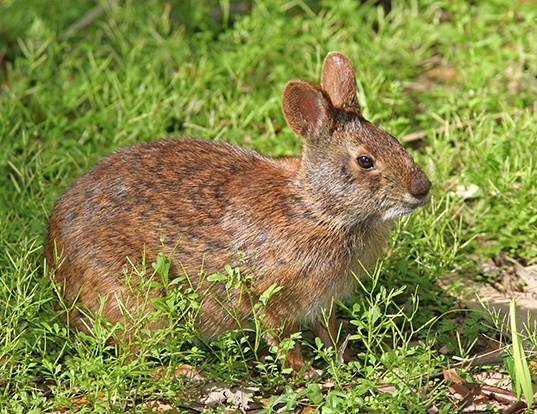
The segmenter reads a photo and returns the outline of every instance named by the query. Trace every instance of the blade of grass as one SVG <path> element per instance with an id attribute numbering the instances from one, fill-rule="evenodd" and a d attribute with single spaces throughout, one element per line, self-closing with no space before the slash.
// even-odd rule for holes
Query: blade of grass
<path id="1" fill-rule="evenodd" d="M 515 300 L 511 298 L 510 307 L 510 322 L 513 346 L 514 377 L 513 382 L 515 390 L 519 399 L 523 395 L 527 405 L 527 407 L 531 407 L 533 403 L 533 392 L 530 372 L 524 351 L 522 341 L 519 333 L 517 329 L 516 314 L 516 307 Z"/>

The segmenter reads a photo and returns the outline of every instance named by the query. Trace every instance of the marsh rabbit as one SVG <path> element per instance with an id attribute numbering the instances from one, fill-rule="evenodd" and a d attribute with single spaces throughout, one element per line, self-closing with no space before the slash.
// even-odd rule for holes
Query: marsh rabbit
<path id="1" fill-rule="evenodd" d="M 127 340 L 130 318 L 129 291 L 123 282 L 125 272 L 145 254 L 145 263 L 153 263 L 160 251 L 171 256 L 170 279 L 185 276 L 203 292 L 198 327 L 205 338 L 210 339 L 240 323 L 247 324 L 253 313 L 250 301 L 240 300 L 241 290 L 227 292 L 223 283 L 208 283 L 203 276 L 218 273 L 228 264 L 251 276 L 251 294 L 255 300 L 274 283 L 282 288 L 269 299 L 263 322 L 269 331 L 281 330 L 281 336 L 268 334 L 266 340 L 277 347 L 281 339 L 298 331 L 302 323 L 312 324 L 314 333 L 329 347 L 337 333 L 335 313 L 331 312 L 327 331 L 318 320 L 322 310 L 331 310 L 332 299 L 346 299 L 355 287 L 355 276 L 377 259 L 387 240 L 393 219 L 410 213 L 427 202 L 431 183 L 407 152 L 392 135 L 363 118 L 356 98 L 356 82 L 351 61 L 342 53 L 330 52 L 324 61 L 321 86 L 302 80 L 290 80 L 285 86 L 282 98 L 283 113 L 291 130 L 303 139 L 302 158 L 271 159 L 247 148 L 190 138 L 161 140 L 128 146 L 111 154 L 74 182 L 59 199 L 51 214 L 46 258 L 62 298 L 70 308 L 69 323 L 87 332 L 91 332 L 91 314 L 98 312 L 103 299 L 102 315 L 111 321 L 124 323 Z M 286 364 L 298 372 L 306 363 L 298 344 L 287 355 Z M 236 308 L 236 317 L 232 316 L 222 300 Z M 164 293 L 157 289 L 149 294 L 157 297 Z M 308 366 L 306 376 L 314 371 Z"/>

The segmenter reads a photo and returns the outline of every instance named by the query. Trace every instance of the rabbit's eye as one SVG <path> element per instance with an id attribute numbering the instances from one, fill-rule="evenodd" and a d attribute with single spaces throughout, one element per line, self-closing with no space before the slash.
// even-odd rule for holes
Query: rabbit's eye
<path id="1" fill-rule="evenodd" d="M 364 155 L 359 155 L 356 160 L 358 165 L 358 166 L 364 170 L 369 170 L 373 168 L 374 166 L 373 160 L 368 156 Z"/>

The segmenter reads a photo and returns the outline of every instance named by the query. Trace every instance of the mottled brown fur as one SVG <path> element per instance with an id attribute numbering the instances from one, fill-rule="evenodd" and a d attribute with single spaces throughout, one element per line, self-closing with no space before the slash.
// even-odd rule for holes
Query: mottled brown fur
<path id="1" fill-rule="evenodd" d="M 394 137 L 364 119 L 357 104 L 354 73 L 349 58 L 335 51 L 328 55 L 323 68 L 322 86 L 299 80 L 287 82 L 282 100 L 284 114 L 291 129 L 303 138 L 303 156 L 299 159 L 271 159 L 245 148 L 189 138 L 157 141 L 129 146 L 110 155 L 73 183 L 58 201 L 51 215 L 46 257 L 54 269 L 55 250 L 61 259 L 52 273 L 61 288 L 61 293 L 68 304 L 76 302 L 94 314 L 99 308 L 99 296 L 105 297 L 104 318 L 127 323 L 118 308 L 117 297 L 127 301 L 130 293 L 120 282 L 129 259 L 136 264 L 144 251 L 147 263 L 154 262 L 159 251 L 169 254 L 175 249 L 170 278 L 183 275 L 183 267 L 194 284 L 199 283 L 200 268 L 206 274 L 220 272 L 229 264 L 253 275 L 252 292 L 255 299 L 275 282 L 283 288 L 269 301 L 264 322 L 271 329 L 284 325 L 283 337 L 298 330 L 301 323 L 310 321 L 327 346 L 337 330 L 332 316 L 328 333 L 316 321 L 322 309 L 330 309 L 332 298 L 346 298 L 356 284 L 352 272 L 360 273 L 362 264 L 367 267 L 377 258 L 387 239 L 392 219 L 401 214 L 408 214 L 426 202 L 430 186 L 428 179 Z M 204 298 L 200 318 L 201 331 L 208 339 L 237 324 L 217 301 L 227 295 L 222 284 L 215 284 Z M 231 305 L 237 306 L 240 321 L 246 323 L 253 313 L 249 301 L 238 302 L 238 292 L 232 293 Z M 71 324 L 88 332 L 90 322 L 75 308 L 69 316 Z M 298 345 L 288 356 L 288 363 L 297 371 L 305 362 Z M 366 154 L 375 164 L 369 171 L 360 167 L 356 158 Z M 266 338 L 277 346 L 278 338 Z M 163 295 L 161 291 L 152 291 L 151 296 Z"/>

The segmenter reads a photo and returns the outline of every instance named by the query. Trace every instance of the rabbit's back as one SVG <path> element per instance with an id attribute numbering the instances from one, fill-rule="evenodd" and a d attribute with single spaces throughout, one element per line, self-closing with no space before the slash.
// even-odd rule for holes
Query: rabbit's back
<path id="1" fill-rule="evenodd" d="M 238 194 L 232 194 L 232 180 L 235 175 L 240 176 L 257 164 L 272 163 L 253 151 L 224 144 L 217 144 L 191 139 L 157 141 L 130 146 L 113 153 L 76 181 L 59 199 L 51 216 L 50 228 L 57 233 L 53 239 L 69 248 L 81 247 L 72 256 L 77 258 L 83 255 L 100 260 L 116 258 L 123 253 L 140 255 L 144 246 L 158 248 L 159 241 L 163 240 L 166 245 L 174 245 L 188 237 L 190 243 L 199 243 L 202 229 L 217 226 L 226 207 Z M 93 249 L 105 249 L 112 254 L 92 254 Z M 117 270 L 115 266 L 110 266 L 110 270 Z M 87 245 L 82 249 L 83 239 Z"/>

